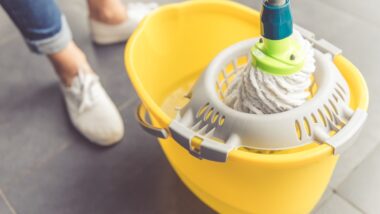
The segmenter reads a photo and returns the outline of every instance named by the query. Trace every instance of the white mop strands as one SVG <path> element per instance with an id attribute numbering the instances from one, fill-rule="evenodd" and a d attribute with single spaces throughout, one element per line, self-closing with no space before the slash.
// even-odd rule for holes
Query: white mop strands
<path id="1" fill-rule="evenodd" d="M 244 66 L 227 91 L 227 94 L 224 102 L 232 108 L 238 111 L 255 114 L 273 114 L 287 111 L 300 106 L 307 101 L 311 94 L 310 89 L 313 83 L 312 76 L 316 69 L 313 48 L 309 41 L 304 39 L 299 32 L 295 31 L 294 30 L 293 37 L 301 46 L 305 54 L 306 54 L 305 63 L 301 71 L 295 74 L 287 76 L 277 76 L 265 73 L 252 66 L 251 60 L 245 67 Z"/>

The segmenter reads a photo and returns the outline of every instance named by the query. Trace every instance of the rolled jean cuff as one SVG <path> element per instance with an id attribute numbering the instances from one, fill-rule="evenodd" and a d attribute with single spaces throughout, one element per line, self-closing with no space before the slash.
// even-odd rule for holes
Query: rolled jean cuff
<path id="1" fill-rule="evenodd" d="M 73 41 L 72 40 L 72 34 L 66 19 L 63 15 L 61 18 L 61 28 L 59 32 L 49 38 L 38 40 L 30 40 L 26 39 L 26 42 L 32 52 L 40 54 L 47 54 L 45 55 L 57 53 L 62 50 L 68 46 L 69 42 Z"/>

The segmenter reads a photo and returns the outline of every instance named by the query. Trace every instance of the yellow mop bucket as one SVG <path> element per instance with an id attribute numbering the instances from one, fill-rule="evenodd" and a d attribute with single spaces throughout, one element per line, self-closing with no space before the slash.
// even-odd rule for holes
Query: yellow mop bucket
<path id="1" fill-rule="evenodd" d="M 228 154 L 228 159 L 224 162 L 209 161 L 196 158 L 174 140 L 169 127 L 176 115 L 176 106 L 183 106 L 186 102 L 185 96 L 210 62 L 218 53 L 233 44 L 254 37 L 260 36 L 260 26 L 259 13 L 239 4 L 229 1 L 211 0 L 185 2 L 162 7 L 144 20 L 128 42 L 125 54 L 125 60 L 129 76 L 137 92 L 143 103 L 138 110 L 138 118 L 143 128 L 150 133 L 160 138 L 160 143 L 171 164 L 181 179 L 199 198 L 215 210 L 221 213 L 288 213 L 292 214 L 301 213 L 309 213 L 320 199 L 330 179 L 339 156 L 334 154 L 334 149 L 329 145 L 315 143 L 295 149 L 271 153 L 263 153 L 243 148 L 235 149 Z M 350 105 L 352 109 L 358 109 L 367 110 L 368 102 L 368 94 L 366 84 L 358 69 L 339 53 L 334 58 L 334 62 L 348 83 L 350 91 Z M 154 125 L 148 123 L 144 118 L 148 111 Z M 198 142 L 192 142 L 194 146 Z"/>

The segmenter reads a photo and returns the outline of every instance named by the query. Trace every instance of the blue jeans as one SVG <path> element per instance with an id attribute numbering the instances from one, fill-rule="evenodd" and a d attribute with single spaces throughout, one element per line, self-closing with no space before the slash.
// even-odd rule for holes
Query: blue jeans
<path id="1" fill-rule="evenodd" d="M 50 54 L 58 52 L 66 47 L 72 39 L 72 35 L 70 29 L 64 16 L 61 12 L 54 0 L 0 0 L 0 4 L 5 10 L 19 30 L 24 38 L 31 51 L 42 54 Z"/>

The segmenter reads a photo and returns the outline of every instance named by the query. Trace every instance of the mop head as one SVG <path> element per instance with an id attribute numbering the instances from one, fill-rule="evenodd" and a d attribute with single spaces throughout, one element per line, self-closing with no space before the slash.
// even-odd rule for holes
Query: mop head
<path id="1" fill-rule="evenodd" d="M 293 109 L 300 106 L 310 98 L 311 94 L 311 87 L 313 83 L 312 76 L 316 69 L 313 48 L 310 42 L 303 38 L 299 32 L 294 31 L 292 38 L 299 43 L 305 54 L 305 63 L 301 71 L 295 74 L 287 76 L 277 76 L 267 73 L 261 71 L 252 65 L 252 59 L 249 60 L 247 66 L 243 67 L 228 89 L 224 102 L 230 107 L 238 111 L 254 114 L 271 114 L 283 112 Z"/>

